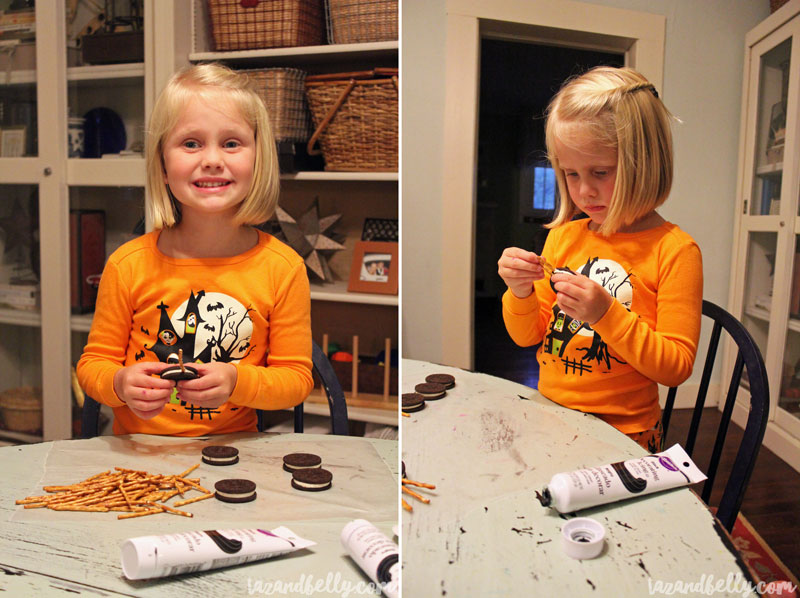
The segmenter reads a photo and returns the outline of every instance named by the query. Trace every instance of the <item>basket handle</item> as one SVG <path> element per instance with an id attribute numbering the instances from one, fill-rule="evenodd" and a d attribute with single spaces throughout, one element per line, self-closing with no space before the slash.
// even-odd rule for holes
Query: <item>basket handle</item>
<path id="1" fill-rule="evenodd" d="M 307 144 L 307 150 L 309 155 L 318 155 L 322 153 L 322 149 L 313 149 L 316 142 L 335 115 L 338 110 L 342 105 L 356 84 L 356 79 L 350 79 L 347 86 L 343 91 L 340 96 L 321 122 L 317 127 Z"/>

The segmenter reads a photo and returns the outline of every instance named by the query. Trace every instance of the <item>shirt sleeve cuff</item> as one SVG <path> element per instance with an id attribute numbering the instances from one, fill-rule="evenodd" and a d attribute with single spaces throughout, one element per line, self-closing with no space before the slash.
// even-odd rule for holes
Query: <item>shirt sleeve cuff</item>
<path id="1" fill-rule="evenodd" d="M 517 297 L 509 288 L 502 297 L 502 302 L 506 310 L 511 313 L 517 315 L 523 315 L 538 311 L 539 307 L 539 303 L 534 290 L 528 297 L 522 298 Z"/>

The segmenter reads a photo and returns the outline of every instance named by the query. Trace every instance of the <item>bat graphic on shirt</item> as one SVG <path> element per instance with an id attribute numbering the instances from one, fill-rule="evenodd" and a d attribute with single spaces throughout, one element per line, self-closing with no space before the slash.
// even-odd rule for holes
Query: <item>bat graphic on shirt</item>
<path id="1" fill-rule="evenodd" d="M 215 332 L 215 326 L 208 324 L 204 324 L 204 329 L 213 332 Z"/>
<path id="2" fill-rule="evenodd" d="M 142 326 L 140 326 L 140 330 L 144 333 L 149 336 L 150 334 L 149 329 L 147 329 Z"/>
<path id="3" fill-rule="evenodd" d="M 145 355 L 144 351 L 140 351 L 135 354 L 135 357 L 136 361 L 141 360 Z"/>
<path id="4" fill-rule="evenodd" d="M 220 302 L 215 303 L 217 304 L 211 305 L 206 309 L 210 312 L 218 310 L 223 309 L 224 305 Z"/>

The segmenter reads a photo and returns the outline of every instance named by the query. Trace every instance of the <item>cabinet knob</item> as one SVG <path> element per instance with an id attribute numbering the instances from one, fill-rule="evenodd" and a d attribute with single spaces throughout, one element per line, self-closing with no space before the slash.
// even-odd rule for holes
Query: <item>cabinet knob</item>
<path id="1" fill-rule="evenodd" d="M 785 225 L 785 221 L 779 221 L 779 225 L 780 227 L 784 227 Z"/>
<path id="2" fill-rule="evenodd" d="M 45 167 L 43 171 L 44 176 L 48 176 L 52 175 L 52 168 L 50 167 Z"/>

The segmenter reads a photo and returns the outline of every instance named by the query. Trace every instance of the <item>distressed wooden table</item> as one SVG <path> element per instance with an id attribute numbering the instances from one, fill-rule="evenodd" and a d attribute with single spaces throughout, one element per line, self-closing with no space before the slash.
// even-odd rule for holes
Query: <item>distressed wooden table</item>
<path id="1" fill-rule="evenodd" d="M 308 434 L 238 434 L 207 439 L 154 437 L 139 435 L 63 441 L 0 448 L 3 473 L 0 488 L 0 591 L 6 596 L 217 596 L 280 595 L 351 596 L 376 594 L 367 577 L 341 547 L 339 536 L 346 522 L 360 517 L 369 520 L 390 537 L 397 522 L 397 441 Z M 235 445 L 240 451 L 239 464 L 217 468 L 203 464 L 189 476 L 201 478 L 201 485 L 211 489 L 216 480 L 228 477 L 245 477 L 258 482 L 258 498 L 254 502 L 233 505 L 210 499 L 182 507 L 193 514 L 192 518 L 163 514 L 118 521 L 115 513 L 78 513 L 31 509 L 24 513 L 14 500 L 41 493 L 43 482 L 88 468 L 81 460 L 92 463 L 94 473 L 119 466 L 166 474 L 178 473 L 200 461 L 201 448 L 207 443 Z M 253 528 L 272 529 L 284 525 L 300 536 L 317 542 L 315 546 L 281 557 L 206 572 L 152 580 L 130 581 L 123 576 L 120 561 L 120 544 L 127 538 L 202 529 Z M 282 455 L 304 449 L 319 454 L 334 476 L 332 489 L 322 492 L 300 492 L 290 487 L 290 475 L 282 470 Z M 61 483 L 74 483 L 86 477 L 63 479 Z M 100 461 L 106 464 L 104 470 L 93 466 Z"/>
<path id="2" fill-rule="evenodd" d="M 540 505 L 535 496 L 556 473 L 621 461 L 647 454 L 640 446 L 597 418 L 559 406 L 528 387 L 494 377 L 418 361 L 404 360 L 402 389 L 408 393 L 430 373 L 450 373 L 456 377 L 456 386 L 442 399 L 427 402 L 425 409 L 402 418 L 402 459 L 408 478 L 437 485 L 435 490 L 418 490 L 430 499 L 429 505 L 403 494 L 414 512 L 403 512 L 402 536 L 403 592 L 405 596 L 433 596 L 480 597 L 524 595 L 640 597 L 669 594 L 669 583 L 698 584 L 678 595 L 744 596 L 753 581 L 723 530 L 697 496 L 686 487 L 581 511 L 577 515 L 598 520 L 606 529 L 605 549 L 597 559 L 577 561 L 563 553 L 560 530 L 568 517 Z"/>

